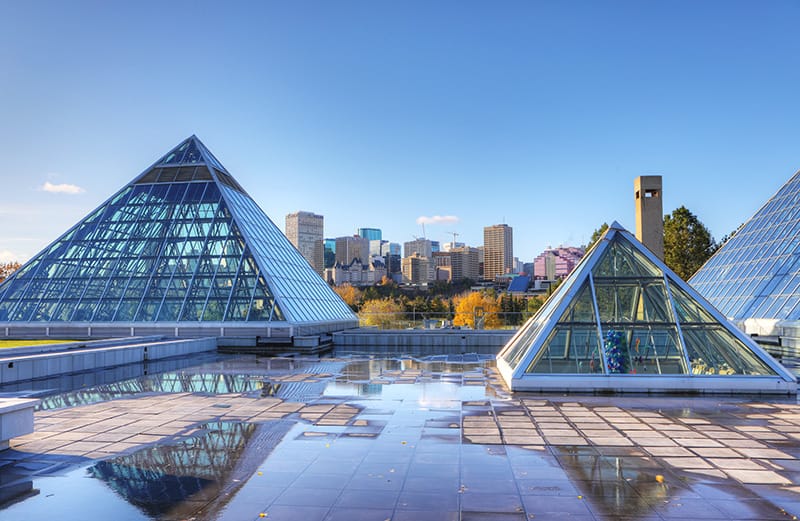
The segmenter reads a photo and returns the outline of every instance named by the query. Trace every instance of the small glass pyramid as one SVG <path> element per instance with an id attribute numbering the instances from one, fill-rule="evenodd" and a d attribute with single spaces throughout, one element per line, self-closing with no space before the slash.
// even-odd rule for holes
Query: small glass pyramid
<path id="1" fill-rule="evenodd" d="M 195 135 L 189 137 L 18 270 L 0 286 L 0 322 L 23 334 L 24 327 L 80 325 L 102 331 L 102 325 L 170 324 L 174 326 L 215 323 L 228 331 L 205 331 L 215 336 L 236 335 L 236 324 L 298 326 L 312 323 L 317 330 L 353 328 L 358 322 L 348 306 L 323 281 L 288 240 Z"/>
<path id="2" fill-rule="evenodd" d="M 796 378 L 728 321 L 621 226 L 615 222 L 553 294 L 538 313 L 523 326 L 498 355 L 498 368 L 512 390 L 542 390 L 553 389 L 635 391 L 796 392 Z"/>

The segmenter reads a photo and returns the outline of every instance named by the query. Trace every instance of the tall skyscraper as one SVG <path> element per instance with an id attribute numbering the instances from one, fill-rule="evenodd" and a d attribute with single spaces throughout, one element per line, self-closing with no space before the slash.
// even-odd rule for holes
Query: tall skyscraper
<path id="1" fill-rule="evenodd" d="M 432 245 L 432 241 L 424 238 L 420 238 L 413 241 L 406 242 L 404 243 L 403 252 L 404 257 L 409 257 L 416 253 L 423 257 L 430 259 L 432 256 L 433 250 Z"/>
<path id="2" fill-rule="evenodd" d="M 486 280 L 493 280 L 498 276 L 511 272 L 513 268 L 513 231 L 511 227 L 505 224 L 499 224 L 484 228 L 484 271 L 483 278 Z"/>
<path id="3" fill-rule="evenodd" d="M 450 249 L 452 272 L 452 280 L 457 281 L 465 279 L 478 280 L 480 276 L 479 267 L 479 254 L 478 249 L 466 246 Z"/>
<path id="4" fill-rule="evenodd" d="M 323 224 L 324 216 L 304 211 L 300 211 L 286 216 L 286 235 L 289 240 L 300 252 L 316 272 L 322 275 L 324 267 Z"/>
<path id="5" fill-rule="evenodd" d="M 357 235 L 353 236 L 336 237 L 335 256 L 336 263 L 350 265 L 355 258 L 365 264 L 369 261 L 370 254 L 369 247 L 369 240 Z"/>
<path id="6" fill-rule="evenodd" d="M 377 240 L 379 241 L 382 240 L 382 230 L 375 228 L 359 228 L 357 235 L 370 241 Z"/>
<path id="7" fill-rule="evenodd" d="M 336 239 L 327 238 L 323 240 L 324 244 L 324 268 L 332 268 L 335 263 Z"/>

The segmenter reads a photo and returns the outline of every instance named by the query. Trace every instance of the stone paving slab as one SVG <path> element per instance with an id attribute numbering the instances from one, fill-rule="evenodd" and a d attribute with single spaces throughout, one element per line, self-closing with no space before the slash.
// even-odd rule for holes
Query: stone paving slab
<path id="1" fill-rule="evenodd" d="M 136 468 L 156 475 L 165 468 L 216 483 L 187 496 L 175 509 L 184 519 L 418 519 L 528 519 L 639 519 L 790 519 L 800 513 L 800 407 L 795 403 L 697 398 L 537 395 L 508 393 L 491 367 L 445 368 L 435 372 L 424 366 L 360 374 L 356 384 L 339 374 L 301 369 L 268 375 L 270 383 L 281 382 L 276 396 L 255 392 L 211 394 L 196 392 L 154 393 L 38 411 L 35 416 L 36 433 L 13 439 L 11 452 L 0 458 L 0 476 L 41 476 L 56 464 L 85 465 L 97 476 Z M 23 511 L 32 498 L 0 510 L 2 519 Z M 304 400 L 288 392 L 302 385 Z M 199 467 L 187 463 L 192 458 L 205 463 Z M 323 395 L 328 382 L 338 385 Z"/>

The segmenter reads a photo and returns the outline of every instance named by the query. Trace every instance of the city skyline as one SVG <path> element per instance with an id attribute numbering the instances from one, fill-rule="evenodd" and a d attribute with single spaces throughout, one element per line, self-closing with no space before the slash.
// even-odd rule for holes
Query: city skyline
<path id="1" fill-rule="evenodd" d="M 743 223 L 800 168 L 795 86 L 800 78 L 800 44 L 793 36 L 800 6 L 792 2 L 675 2 L 668 5 L 633 2 L 572 3 L 508 2 L 501 6 L 477 3 L 331 4 L 171 3 L 101 4 L 87 1 L 6 3 L 0 26 L 0 115 L 0 153 L 5 160 L 0 208 L 0 261 L 27 260 L 65 232 L 67 226 L 103 203 L 105 196 L 162 153 L 164 147 L 195 133 L 237 177 L 275 224 L 299 209 L 325 215 L 326 237 L 350 235 L 364 227 L 381 228 L 388 239 L 401 244 L 423 235 L 443 244 L 454 240 L 480 246 L 484 226 L 505 223 L 514 228 L 515 256 L 528 262 L 549 246 L 585 244 L 599 224 L 615 221 L 634 229 L 633 179 L 643 175 L 662 175 L 664 214 L 684 204 L 720 239 Z M 187 38 L 187 27 L 213 27 L 214 38 Z M 153 25 L 156 20 L 171 20 L 166 29 Z"/>

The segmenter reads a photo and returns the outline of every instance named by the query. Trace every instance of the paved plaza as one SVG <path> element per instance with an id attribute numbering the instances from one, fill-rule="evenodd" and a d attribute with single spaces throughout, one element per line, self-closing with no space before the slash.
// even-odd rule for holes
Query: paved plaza
<path id="1" fill-rule="evenodd" d="M 53 515 L 62 520 L 76 519 L 373 520 L 401 520 L 686 519 L 796 519 L 800 510 L 800 408 L 795 399 L 709 397 L 544 395 L 507 392 L 491 361 L 467 358 L 440 360 L 330 358 L 317 360 L 267 359 L 233 356 L 194 367 L 45 396 L 35 418 L 35 433 L 12 440 L 11 449 L 0 454 L 0 484 L 8 491 L 0 515 L 4 521 Z"/>

